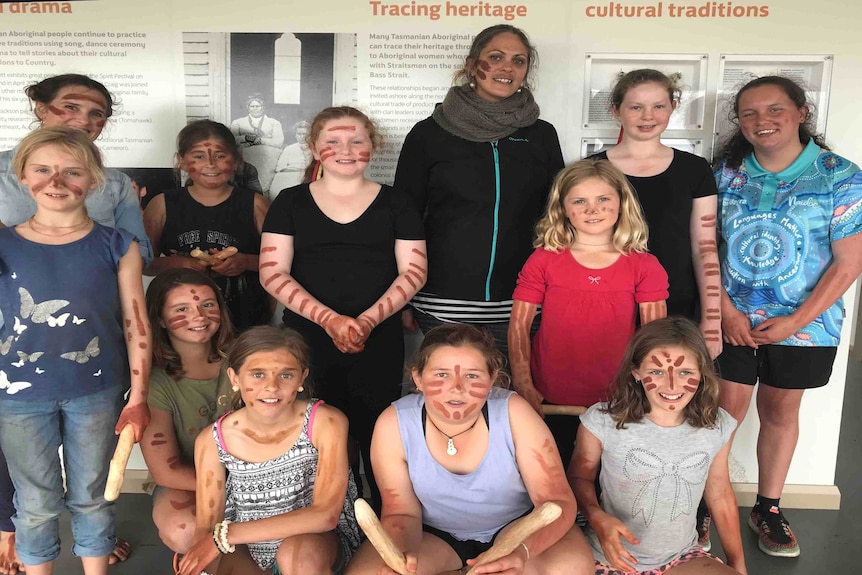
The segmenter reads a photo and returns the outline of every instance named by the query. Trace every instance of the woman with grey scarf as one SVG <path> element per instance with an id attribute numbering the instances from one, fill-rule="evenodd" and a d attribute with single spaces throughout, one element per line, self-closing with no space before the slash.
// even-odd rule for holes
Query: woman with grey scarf
<path id="1" fill-rule="evenodd" d="M 394 188 L 407 192 L 415 201 L 424 217 L 428 251 L 428 279 L 425 287 L 412 299 L 413 317 L 424 332 L 444 322 L 470 323 L 491 330 L 501 351 L 507 355 L 507 333 L 517 275 L 532 250 L 533 226 L 543 211 L 554 176 L 564 165 L 557 133 L 552 125 L 539 119 L 539 110 L 529 86 L 536 62 L 537 52 L 523 31 L 510 25 L 495 25 L 477 34 L 462 69 L 456 74 L 454 84 L 431 117 L 416 124 L 404 141 L 397 168 Z M 405 311 L 405 325 L 416 327 L 410 311 Z"/>

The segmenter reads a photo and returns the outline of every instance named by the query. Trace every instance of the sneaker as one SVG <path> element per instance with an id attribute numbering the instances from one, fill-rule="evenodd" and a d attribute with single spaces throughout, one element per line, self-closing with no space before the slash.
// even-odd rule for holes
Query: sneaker
<path id="1" fill-rule="evenodd" d="M 796 557 L 800 556 L 800 549 L 795 536 L 781 510 L 773 505 L 766 513 L 761 513 L 757 506 L 752 510 L 748 521 L 749 527 L 759 534 L 758 546 L 761 551 L 768 555 L 776 557 Z"/>
<path id="2" fill-rule="evenodd" d="M 711 521 L 711 516 L 707 513 L 703 514 L 699 511 L 697 515 L 697 522 L 696 527 L 698 538 L 697 544 L 702 547 L 703 551 L 707 552 L 711 551 L 710 529 Z"/>

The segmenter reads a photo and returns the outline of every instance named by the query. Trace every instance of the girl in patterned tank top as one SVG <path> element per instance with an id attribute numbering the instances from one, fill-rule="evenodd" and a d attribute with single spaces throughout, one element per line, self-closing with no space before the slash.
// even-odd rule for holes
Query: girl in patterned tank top
<path id="1" fill-rule="evenodd" d="M 302 573 L 327 573 L 340 568 L 359 545 L 359 534 L 352 508 L 357 491 L 347 464 L 347 420 L 341 412 L 314 400 L 297 397 L 308 385 L 309 350 L 296 331 L 263 326 L 252 328 L 237 338 L 228 357 L 229 375 L 241 407 L 219 419 L 213 427 L 199 435 L 194 449 L 197 472 L 197 541 L 179 564 L 180 575 L 190 575 L 231 566 L 251 566 L 252 560 L 261 570 L 276 567 L 284 575 Z"/>

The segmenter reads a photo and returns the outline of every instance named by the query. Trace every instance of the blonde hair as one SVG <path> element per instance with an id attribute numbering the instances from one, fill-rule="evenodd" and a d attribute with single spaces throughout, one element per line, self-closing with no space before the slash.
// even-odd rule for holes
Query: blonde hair
<path id="1" fill-rule="evenodd" d="M 648 228 L 634 191 L 624 174 L 607 160 L 599 159 L 584 159 L 569 165 L 559 172 L 553 183 L 545 213 L 536 226 L 536 236 L 532 246 L 554 252 L 571 247 L 577 238 L 577 232 L 568 219 L 564 203 L 568 194 L 574 187 L 594 178 L 600 179 L 616 191 L 620 199 L 620 213 L 613 232 L 613 244 L 615 249 L 622 253 L 639 252 L 647 252 Z"/>
<path id="2" fill-rule="evenodd" d="M 103 189 L 105 182 L 104 167 L 100 151 L 98 149 L 84 132 L 64 126 L 55 126 L 42 128 L 31 132 L 20 142 L 12 163 L 13 170 L 18 180 L 22 180 L 27 161 L 34 152 L 46 146 L 56 146 L 80 162 L 97 184 L 97 190 Z"/>

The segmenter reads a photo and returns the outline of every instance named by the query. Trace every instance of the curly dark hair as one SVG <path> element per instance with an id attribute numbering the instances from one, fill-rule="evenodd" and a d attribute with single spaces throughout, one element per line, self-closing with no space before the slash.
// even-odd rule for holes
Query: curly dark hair
<path id="1" fill-rule="evenodd" d="M 714 168 L 723 163 L 729 168 L 736 169 L 741 165 L 744 158 L 753 152 L 753 146 L 742 134 L 738 121 L 739 105 L 742 94 L 749 90 L 768 85 L 775 86 L 782 90 L 798 109 L 806 108 L 808 113 L 804 122 L 799 125 L 799 139 L 803 146 L 808 144 L 809 140 L 813 139 L 818 146 L 826 150 L 830 149 L 826 143 L 823 135 L 817 134 L 814 122 L 815 105 L 807 100 L 804 89 L 792 79 L 780 76 L 763 76 L 750 81 L 741 88 L 734 97 L 732 109 L 728 113 L 729 120 L 737 127 L 730 135 L 722 140 L 718 151 L 715 155 Z"/>

